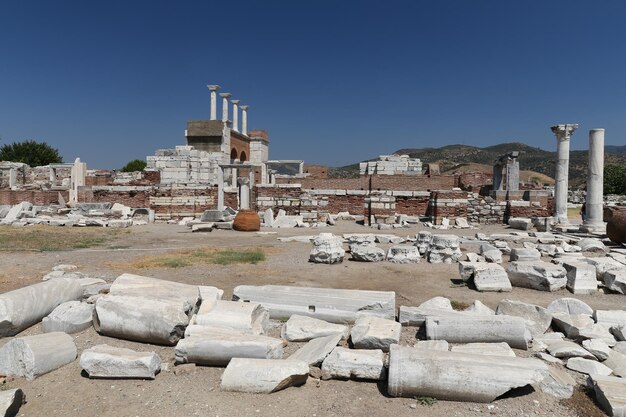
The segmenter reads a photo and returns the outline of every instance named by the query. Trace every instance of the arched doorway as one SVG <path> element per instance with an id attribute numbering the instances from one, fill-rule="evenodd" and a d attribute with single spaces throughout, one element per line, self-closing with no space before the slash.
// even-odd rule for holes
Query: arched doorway
<path id="1" fill-rule="evenodd" d="M 247 159 L 247 157 L 245 151 L 242 151 L 239 160 L 240 158 L 240 162 L 244 163 Z"/>
<path id="2" fill-rule="evenodd" d="M 231 151 L 230 158 L 232 160 L 236 160 L 238 157 L 237 149 L 233 148 Z"/>

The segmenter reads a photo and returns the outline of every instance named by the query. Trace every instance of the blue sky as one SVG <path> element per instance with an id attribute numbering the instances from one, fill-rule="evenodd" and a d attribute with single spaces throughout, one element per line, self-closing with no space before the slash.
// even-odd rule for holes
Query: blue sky
<path id="1" fill-rule="evenodd" d="M 467 1 L 331 1 L 299 2 L 277 1 L 57 1 L 3 1 L 0 5 L 0 144 L 25 139 L 44 141 L 59 149 L 67 161 L 79 156 L 93 168 L 119 168 L 129 160 L 153 154 L 154 150 L 184 144 L 185 121 L 209 117 L 209 95 L 206 84 L 218 84 L 250 107 L 248 127 L 269 130 L 271 159 L 296 159 L 339 166 L 409 147 L 425 147 L 459 143 L 484 146 L 515 140 L 553 151 L 557 144 L 548 127 L 556 123 L 580 123 L 572 142 L 572 149 L 586 149 L 589 128 L 606 127 L 606 144 L 626 145 L 626 2 L 618 0 L 596 2 L 572 0 L 528 1 L 483 0 Z"/>

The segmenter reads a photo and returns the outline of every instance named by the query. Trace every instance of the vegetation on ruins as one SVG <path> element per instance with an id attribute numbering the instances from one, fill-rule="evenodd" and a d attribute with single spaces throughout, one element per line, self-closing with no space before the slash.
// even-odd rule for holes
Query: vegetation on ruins
<path id="1" fill-rule="evenodd" d="M 265 252 L 259 249 L 250 249 L 246 248 L 238 250 L 221 250 L 213 248 L 201 248 L 192 250 L 179 251 L 158 256 L 153 256 L 141 258 L 133 262 L 130 266 L 137 269 L 160 268 L 178 268 L 199 265 L 216 264 L 220 265 L 243 264 L 256 264 L 265 260 Z"/>
<path id="2" fill-rule="evenodd" d="M 607 164 L 604 168 L 604 194 L 611 194 L 626 195 L 626 166 L 622 165 L 612 164 Z"/>
<path id="3" fill-rule="evenodd" d="M 146 168 L 147 164 L 146 161 L 138 159 L 134 159 L 134 160 L 129 161 L 124 167 L 119 170 L 122 172 L 129 172 L 142 171 Z"/>
<path id="4" fill-rule="evenodd" d="M 32 167 L 47 165 L 53 163 L 62 163 L 63 161 L 57 149 L 53 148 L 45 142 L 37 142 L 33 140 L 27 140 L 20 142 L 16 142 L 9 144 L 5 144 L 0 147 L 0 161 L 4 161 L 19 162 L 27 164 Z"/>
<path id="5" fill-rule="evenodd" d="M 121 235 L 128 233 L 128 231 L 120 229 L 84 228 L 63 228 L 51 227 L 44 225 L 38 225 L 25 228 L 19 228 L 8 226 L 4 226 L 0 227 L 0 251 L 8 251 L 12 252 L 25 251 L 60 251 L 86 248 L 105 245 Z"/>

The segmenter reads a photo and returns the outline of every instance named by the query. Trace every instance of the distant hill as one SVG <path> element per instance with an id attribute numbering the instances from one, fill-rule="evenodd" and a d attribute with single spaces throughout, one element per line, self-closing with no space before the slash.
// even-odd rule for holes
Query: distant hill
<path id="1" fill-rule="evenodd" d="M 519 151 L 520 171 L 531 171 L 527 174 L 532 177 L 532 172 L 542 174 L 553 179 L 555 174 L 555 164 L 556 152 L 547 151 L 539 148 L 520 143 L 505 143 L 483 148 L 465 145 L 450 145 L 438 148 L 408 148 L 397 150 L 394 154 L 406 154 L 414 158 L 419 158 L 425 163 L 439 163 L 441 171 L 450 173 L 469 172 L 474 167 L 470 164 L 480 164 L 484 166 L 476 170 L 489 172 L 488 168 L 498 156 L 513 151 Z M 583 187 L 586 181 L 588 157 L 586 151 L 570 151 L 570 185 L 576 187 Z M 606 146 L 605 151 L 605 163 L 622 164 L 626 165 L 626 146 Z M 344 177 L 358 175 L 358 164 L 354 164 L 329 170 L 331 176 Z M 461 171 L 458 169 L 462 167 L 467 167 Z"/>

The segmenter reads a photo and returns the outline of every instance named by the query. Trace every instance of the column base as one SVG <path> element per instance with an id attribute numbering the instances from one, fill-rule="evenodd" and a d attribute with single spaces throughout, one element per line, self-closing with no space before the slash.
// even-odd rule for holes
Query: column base
<path id="1" fill-rule="evenodd" d="M 584 223 L 580 226 L 579 230 L 582 232 L 594 234 L 606 234 L 606 223 L 602 222 L 603 223 L 590 223 L 586 224 Z"/>

